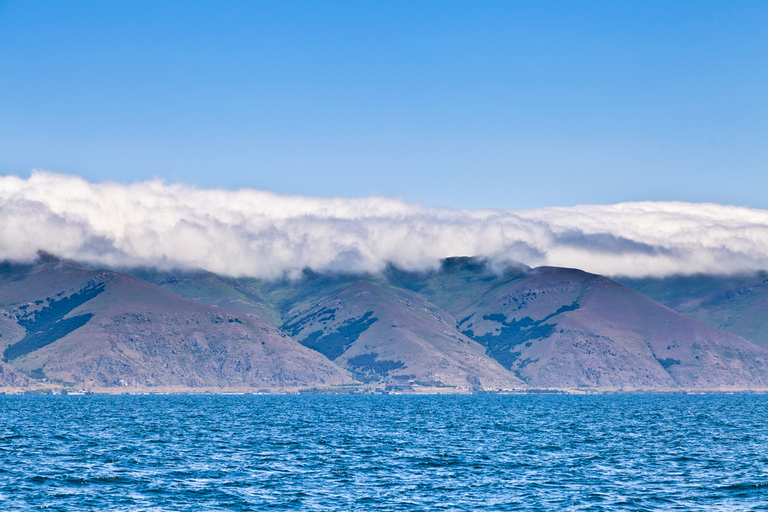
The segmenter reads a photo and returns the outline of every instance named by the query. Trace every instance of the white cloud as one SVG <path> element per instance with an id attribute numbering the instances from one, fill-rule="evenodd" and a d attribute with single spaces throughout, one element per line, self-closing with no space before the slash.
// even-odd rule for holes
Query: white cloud
<path id="1" fill-rule="evenodd" d="M 206 190 L 154 181 L 133 184 L 91 183 L 79 177 L 37 171 L 27 179 L 10 176 L 0 178 L 0 259 L 32 260 L 41 249 L 65 258 L 112 266 L 148 265 L 201 267 L 220 274 L 275 277 L 310 267 L 317 270 L 379 271 L 389 262 L 408 269 L 434 268 L 444 256 L 481 255 L 497 261 L 516 260 L 532 266 L 547 265 L 574 267 L 601 274 L 639 276 L 702 272 L 727 273 L 768 268 L 768 211 L 712 204 L 651 202 L 514 211 L 428 208 L 389 198 L 340 199 L 289 196 L 254 190 Z"/>

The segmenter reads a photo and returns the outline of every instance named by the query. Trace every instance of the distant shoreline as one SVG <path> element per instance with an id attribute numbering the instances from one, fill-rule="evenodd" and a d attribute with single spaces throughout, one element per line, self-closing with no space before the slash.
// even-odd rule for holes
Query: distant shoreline
<path id="1" fill-rule="evenodd" d="M 319 388 L 293 387 L 256 389 L 250 388 L 217 388 L 207 387 L 195 388 L 163 386 L 127 389 L 123 387 L 89 387 L 76 390 L 52 386 L 48 387 L 0 387 L 0 395 L 55 396 L 134 395 L 204 395 L 219 396 L 254 395 L 409 395 L 417 396 L 436 395 L 623 395 L 696 395 L 719 394 L 768 394 L 768 388 L 747 389 L 743 388 L 682 389 L 573 388 L 483 389 L 425 388 L 387 390 L 383 387 L 355 387 L 351 386 Z"/>

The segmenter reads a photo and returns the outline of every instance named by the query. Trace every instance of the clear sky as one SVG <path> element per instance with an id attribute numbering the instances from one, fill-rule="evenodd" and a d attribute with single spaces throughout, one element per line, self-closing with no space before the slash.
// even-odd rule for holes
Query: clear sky
<path id="1" fill-rule="evenodd" d="M 126 183 L 157 177 L 203 187 L 252 188 L 295 194 L 354 197 L 385 194 L 432 206 L 514 209 L 645 200 L 707 201 L 768 209 L 768 1 L 452 1 L 311 2 L 0 1 L 0 174 L 28 175 L 35 168 L 80 175 L 91 181 L 115 180 Z"/>

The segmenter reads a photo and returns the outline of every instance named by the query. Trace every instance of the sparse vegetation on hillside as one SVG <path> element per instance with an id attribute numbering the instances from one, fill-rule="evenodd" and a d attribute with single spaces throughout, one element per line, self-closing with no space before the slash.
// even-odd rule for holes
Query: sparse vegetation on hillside
<path id="1" fill-rule="evenodd" d="M 369 311 L 360 317 L 348 319 L 335 330 L 327 333 L 323 330 L 314 331 L 307 336 L 301 343 L 305 346 L 321 353 L 332 360 L 340 356 L 356 341 L 360 334 L 369 328 L 378 318 L 372 317 L 373 311 Z"/>
<path id="2" fill-rule="evenodd" d="M 281 327 L 282 330 L 291 336 L 295 336 L 301 332 L 303 328 L 314 320 L 318 323 L 323 323 L 335 320 L 335 315 L 336 309 L 332 308 L 322 308 L 316 312 L 296 319 L 291 322 L 284 323 Z"/>
<path id="3" fill-rule="evenodd" d="M 27 330 L 26 336 L 21 340 L 7 347 L 3 355 L 6 362 L 25 355 L 53 343 L 86 324 L 93 317 L 91 313 L 83 314 L 68 318 L 63 318 L 75 309 L 98 295 L 104 291 L 104 284 L 95 286 L 87 286 L 67 297 L 57 300 L 49 299 L 48 305 L 39 310 L 30 311 L 18 319 L 18 324 Z"/>
<path id="4" fill-rule="evenodd" d="M 575 302 L 569 305 L 563 305 L 555 312 L 540 320 L 536 321 L 529 317 L 525 317 L 519 320 L 508 321 L 505 314 L 491 314 L 481 317 L 485 320 L 496 322 L 501 324 L 498 334 L 490 333 L 478 336 L 470 329 L 463 331 L 464 334 L 487 347 L 486 353 L 509 370 L 522 353 L 513 350 L 517 346 L 532 340 L 546 338 L 553 334 L 556 326 L 545 322 L 558 314 L 579 309 L 579 304 Z M 462 323 L 470 318 L 469 317 L 462 319 Z"/>
<path id="5" fill-rule="evenodd" d="M 384 360 L 377 360 L 378 354 L 374 353 L 362 354 L 351 358 L 347 361 L 347 365 L 351 368 L 356 378 L 362 382 L 368 382 L 377 381 L 387 376 L 390 371 L 397 370 L 406 366 L 402 361 Z"/>

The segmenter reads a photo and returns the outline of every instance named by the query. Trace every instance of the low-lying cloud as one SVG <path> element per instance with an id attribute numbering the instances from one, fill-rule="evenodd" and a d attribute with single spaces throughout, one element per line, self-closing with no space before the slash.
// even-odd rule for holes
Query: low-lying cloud
<path id="1" fill-rule="evenodd" d="M 178 184 L 167 185 L 158 180 L 127 185 L 115 183 L 91 183 L 79 177 L 38 171 L 25 180 L 14 176 L 0 177 L 0 260 L 32 261 L 40 250 L 93 265 L 128 266 L 192 267 L 233 276 L 277 277 L 306 269 L 376 273 L 389 263 L 411 270 L 434 268 L 442 258 L 453 256 L 482 256 L 496 262 L 518 261 L 532 266 L 547 265 L 574 267 L 606 275 L 655 276 L 698 273 L 724 273 L 768 269 L 768 211 L 740 207 L 676 202 L 645 202 L 514 211 L 429 208 L 386 197 L 351 199 L 292 196 L 248 189 L 234 191 L 201 189 Z"/>

